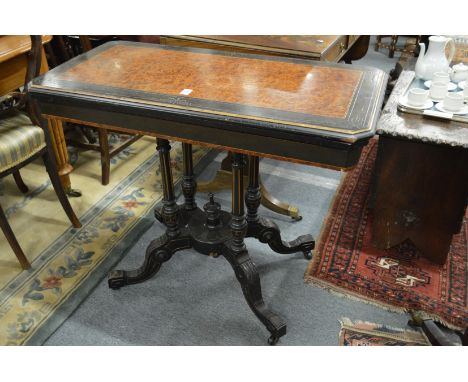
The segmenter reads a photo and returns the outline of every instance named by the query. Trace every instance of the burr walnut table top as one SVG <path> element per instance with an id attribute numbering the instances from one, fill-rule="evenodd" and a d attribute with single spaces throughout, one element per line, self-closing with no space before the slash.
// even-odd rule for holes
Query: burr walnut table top
<path id="1" fill-rule="evenodd" d="M 196 135 L 197 126 L 213 127 L 212 134 L 226 129 L 237 133 L 255 135 L 299 142 L 316 141 L 317 136 L 323 140 L 349 144 L 365 141 L 374 133 L 385 87 L 387 76 L 379 69 L 346 65 L 317 63 L 305 60 L 278 57 L 248 55 L 237 53 L 190 48 L 171 47 L 151 44 L 119 42 L 105 44 L 58 67 L 33 81 L 31 92 L 43 104 L 54 103 L 56 108 L 43 108 L 43 113 L 57 117 L 80 120 L 83 116 L 75 110 L 75 115 L 67 105 L 85 102 L 94 109 L 98 108 L 117 109 L 118 105 L 147 113 L 152 112 L 159 119 L 175 122 L 191 122 L 193 131 L 189 137 L 173 125 L 170 136 L 203 141 L 209 140 Z M 111 124 L 120 122 L 91 117 L 93 123 Z M 230 141 L 226 139 L 214 144 L 229 147 Z M 158 133 L 158 127 L 155 123 L 154 134 Z M 160 134 L 167 135 L 167 131 L 159 131 Z"/>

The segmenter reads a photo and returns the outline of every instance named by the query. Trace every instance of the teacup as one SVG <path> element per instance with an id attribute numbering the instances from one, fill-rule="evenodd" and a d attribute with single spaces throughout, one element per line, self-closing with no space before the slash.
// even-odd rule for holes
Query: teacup
<path id="1" fill-rule="evenodd" d="M 444 72 L 435 72 L 433 75 L 432 81 L 435 82 L 443 82 L 448 84 L 450 81 L 450 76 L 448 73 Z"/>
<path id="2" fill-rule="evenodd" d="M 431 83 L 430 92 L 430 97 L 437 100 L 441 100 L 444 99 L 447 94 L 448 90 L 448 83 L 446 82 L 434 81 Z"/>
<path id="3" fill-rule="evenodd" d="M 462 94 L 456 93 L 448 93 L 445 98 L 443 102 L 443 107 L 448 111 L 456 112 L 461 110 L 463 108 L 464 102 L 464 97 Z"/>
<path id="4" fill-rule="evenodd" d="M 429 91 L 424 89 L 417 88 L 413 88 L 409 90 L 407 100 L 408 98 L 408 104 L 418 107 L 423 106 L 426 102 L 428 98 Z"/>

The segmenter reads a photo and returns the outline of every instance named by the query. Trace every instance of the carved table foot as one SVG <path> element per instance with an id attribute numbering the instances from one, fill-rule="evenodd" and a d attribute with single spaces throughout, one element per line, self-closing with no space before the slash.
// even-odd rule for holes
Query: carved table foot
<path id="1" fill-rule="evenodd" d="M 282 240 L 280 231 L 277 225 L 271 220 L 264 218 L 259 218 L 257 222 L 249 223 L 246 237 L 256 237 L 260 242 L 268 244 L 273 251 L 283 254 L 290 254 L 298 252 L 302 252 L 307 260 L 312 258 L 312 251 L 315 246 L 314 238 L 309 234 L 299 236 L 295 240 L 288 242 Z"/>
<path id="2" fill-rule="evenodd" d="M 259 171 L 259 158 L 254 156 L 249 156 L 249 183 L 247 188 L 247 192 L 245 196 L 245 203 L 247 207 L 247 221 L 248 225 L 246 237 L 254 237 L 263 243 L 267 243 L 273 251 L 283 254 L 288 254 L 298 252 L 302 252 L 307 260 L 312 258 L 311 252 L 315 245 L 315 241 L 311 235 L 303 235 L 290 242 L 284 242 L 281 238 L 280 230 L 276 224 L 270 220 L 258 216 L 258 209 L 261 202 Z"/>
<path id="3" fill-rule="evenodd" d="M 240 284 L 245 298 L 250 308 L 271 334 L 268 340 L 269 345 L 275 345 L 278 341 L 280 337 L 286 334 L 286 323 L 275 313 L 268 309 L 263 299 L 261 289 L 260 278 L 257 270 L 246 250 L 240 254 L 227 249 L 223 254 L 231 265 Z"/>
<path id="4" fill-rule="evenodd" d="M 128 271 L 122 270 L 115 270 L 110 273 L 108 279 L 108 284 L 111 289 L 118 289 L 124 286 L 139 283 L 147 280 L 155 275 L 159 270 L 162 264 L 170 259 L 175 252 L 183 249 L 187 249 L 191 247 L 191 238 L 187 236 L 181 236 L 171 239 L 165 234 L 160 237 L 152 241 L 147 248 L 144 263 L 137 269 Z"/>

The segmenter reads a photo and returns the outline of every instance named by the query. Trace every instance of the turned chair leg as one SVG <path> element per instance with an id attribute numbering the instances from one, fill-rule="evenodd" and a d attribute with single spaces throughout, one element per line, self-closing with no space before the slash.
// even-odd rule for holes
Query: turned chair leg
<path id="1" fill-rule="evenodd" d="M 392 35 L 391 38 L 391 43 L 389 49 L 389 58 L 393 58 L 395 53 L 396 47 L 398 40 L 398 35 Z"/>
<path id="2" fill-rule="evenodd" d="M 47 151 L 42 157 L 46 168 L 52 183 L 53 187 L 64 210 L 72 224 L 76 228 L 80 228 L 81 224 L 74 212 L 65 193 L 60 180 L 55 164 L 51 158 L 49 153 Z"/>
<path id="3" fill-rule="evenodd" d="M 382 36 L 378 35 L 376 37 L 376 42 L 374 48 L 375 51 L 378 51 L 381 43 L 381 37 Z"/>
<path id="4" fill-rule="evenodd" d="M 19 189 L 22 193 L 26 193 L 29 191 L 20 174 L 19 170 L 12 173 L 16 184 Z"/>
<path id="5" fill-rule="evenodd" d="M 99 141 L 101 157 L 102 179 L 102 185 L 108 185 L 110 180 L 110 154 L 108 138 L 108 131 L 104 129 L 98 129 Z"/>
<path id="6" fill-rule="evenodd" d="M 20 246 L 9 224 L 0 204 L 0 226 L 5 236 L 23 269 L 29 269 L 31 266 Z"/>

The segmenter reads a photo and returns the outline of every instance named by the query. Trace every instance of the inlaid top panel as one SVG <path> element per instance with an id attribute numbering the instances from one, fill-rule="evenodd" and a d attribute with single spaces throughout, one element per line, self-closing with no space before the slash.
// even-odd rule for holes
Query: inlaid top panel
<path id="1" fill-rule="evenodd" d="M 381 71 L 367 68 L 358 68 L 348 65 L 325 64 L 292 59 L 221 52 L 190 48 L 182 48 L 136 43 L 118 43 L 106 44 L 51 71 L 33 82 L 33 87 L 44 87 L 63 92 L 68 92 L 129 100 L 194 111 L 295 125 L 300 127 L 347 129 L 351 130 L 368 129 L 365 116 L 375 112 L 374 107 L 380 94 L 378 89 L 372 95 L 373 87 L 381 87 L 385 76 Z M 363 115 L 363 125 L 351 127 L 350 123 L 357 107 Z"/>
<path id="2" fill-rule="evenodd" d="M 122 45 L 115 45 L 109 49 L 71 68 L 57 77 L 63 80 L 164 94 L 177 96 L 184 93 L 185 88 L 188 97 L 275 109 L 321 116 L 345 118 L 362 73 L 356 70 L 350 70 L 346 68 L 324 67 L 241 57 L 235 57 L 202 53 L 188 53 L 184 51 L 153 49 Z"/>

